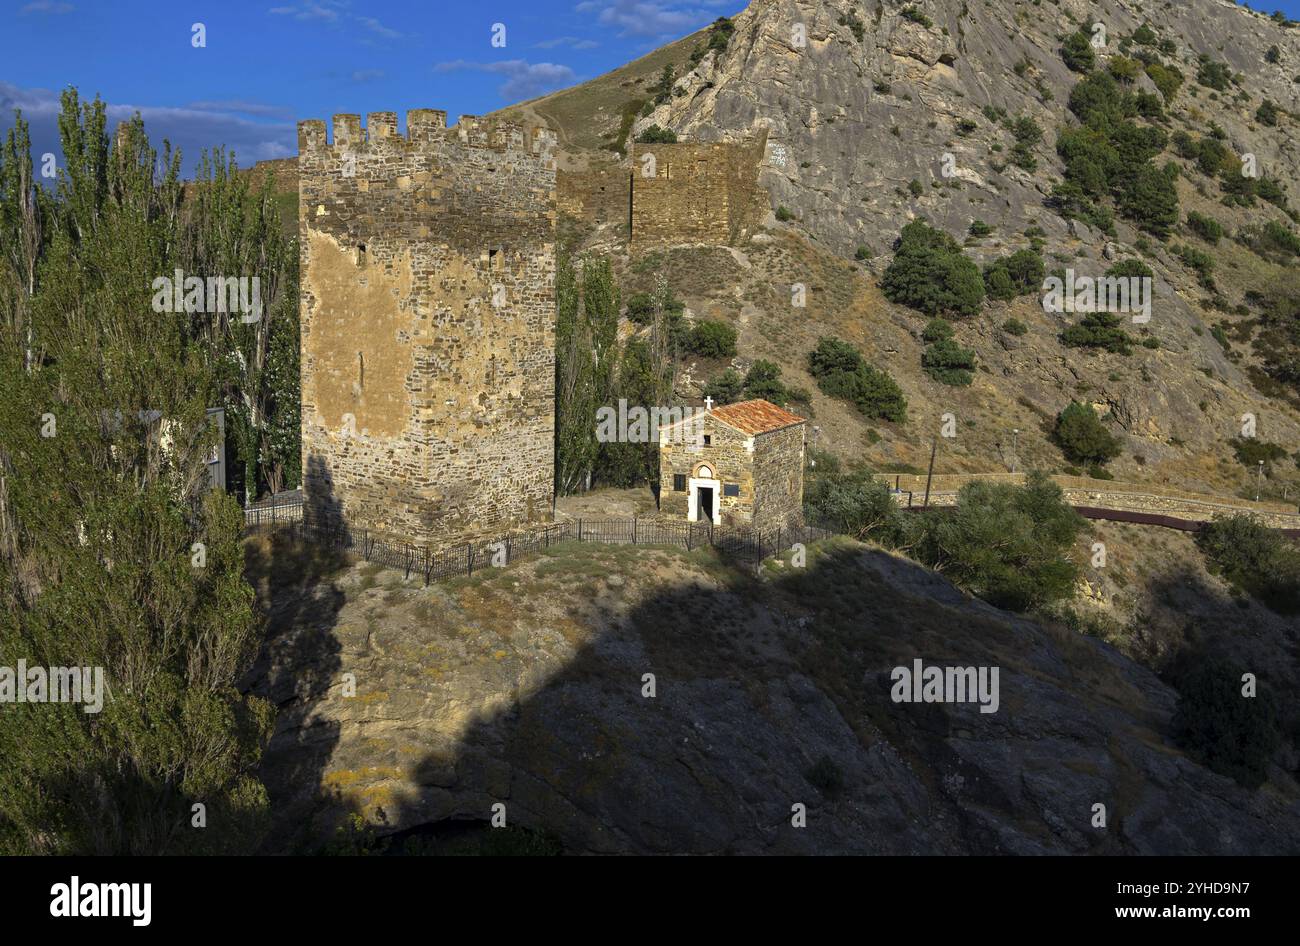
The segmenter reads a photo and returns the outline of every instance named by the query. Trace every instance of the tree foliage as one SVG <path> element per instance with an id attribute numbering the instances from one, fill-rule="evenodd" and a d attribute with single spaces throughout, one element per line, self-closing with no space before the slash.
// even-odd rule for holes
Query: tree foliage
<path id="1" fill-rule="evenodd" d="M 1057 417 L 1052 437 L 1069 461 L 1093 466 L 1103 465 L 1118 456 L 1123 450 L 1119 440 L 1106 429 L 1091 406 L 1072 401 Z"/>
<path id="2" fill-rule="evenodd" d="M 907 403 L 902 391 L 888 374 L 867 364 L 858 350 L 848 343 L 829 337 L 822 337 L 809 357 L 809 369 L 823 393 L 850 401 L 866 416 L 901 423 L 905 420 Z"/>
<path id="3" fill-rule="evenodd" d="M 10 853 L 150 854 L 252 849 L 266 824 L 267 794 L 254 773 L 273 718 L 268 702 L 242 694 L 235 684 L 252 664 L 258 641 L 253 591 L 243 578 L 242 513 L 232 497 L 207 489 L 207 453 L 219 444 L 205 413 L 226 386 L 248 384 L 250 375 L 220 372 L 223 358 L 253 341 L 200 314 L 153 312 L 152 279 L 200 263 L 206 272 L 240 273 L 240 265 L 279 266 L 255 209 L 236 191 L 222 207 L 187 204 L 179 177 L 180 154 L 152 149 L 139 116 L 121 126 L 110 145 L 103 102 L 82 103 L 73 89 L 64 91 L 58 125 L 65 162 L 52 197 L 34 193 L 21 116 L 0 167 L 0 204 L 6 209 L 0 239 L 0 609 L 0 653 L 33 667 L 103 667 L 106 702 L 98 714 L 70 702 L 7 705 L 0 721 L 0 847 Z M 25 242 L 24 207 L 40 213 L 40 240 Z M 191 804 L 204 803 L 211 830 L 193 830 Z M 229 233 L 219 242 L 211 239 L 219 220 Z"/>
<path id="4" fill-rule="evenodd" d="M 986 292 L 978 266 L 963 254 L 959 245 L 951 236 L 930 226 L 923 220 L 915 220 L 903 227 L 895 254 L 882 279 L 881 289 L 890 301 L 909 306 L 930 315 L 946 312 L 969 316 L 979 312 Z"/>
<path id="5" fill-rule="evenodd" d="M 1084 520 L 1064 501 L 1061 489 L 1042 472 L 1031 472 L 1025 486 L 979 482 L 969 483 L 960 489 L 955 510 L 938 510 L 917 517 L 908 543 L 912 556 L 998 607 L 1024 612 L 1072 597 L 1079 570 L 1068 554 L 1084 526 Z"/>

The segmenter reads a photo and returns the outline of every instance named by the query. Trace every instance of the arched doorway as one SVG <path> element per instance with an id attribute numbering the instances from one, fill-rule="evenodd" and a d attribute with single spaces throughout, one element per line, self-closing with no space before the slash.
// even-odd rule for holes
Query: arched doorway
<path id="1" fill-rule="evenodd" d="M 721 524 L 720 500 L 721 494 L 721 482 L 717 479 L 711 466 L 707 463 L 702 463 L 696 467 L 694 474 L 688 481 L 688 521 L 710 521 L 717 525 Z"/>

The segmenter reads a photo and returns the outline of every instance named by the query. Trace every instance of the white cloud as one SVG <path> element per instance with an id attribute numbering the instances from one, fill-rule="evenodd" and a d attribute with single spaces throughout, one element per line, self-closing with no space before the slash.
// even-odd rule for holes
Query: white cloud
<path id="1" fill-rule="evenodd" d="M 461 60 L 439 63 L 433 68 L 438 72 L 449 72 L 466 70 L 492 73 L 506 77 L 498 91 L 505 100 L 513 102 L 534 98 L 545 93 L 574 83 L 577 77 L 571 67 L 554 63 L 530 63 L 524 60 L 517 59 L 490 63 L 478 63 Z"/>
<path id="2" fill-rule="evenodd" d="M 598 43 L 592 40 L 571 36 L 562 36 L 535 43 L 533 48 L 548 49 L 566 47 L 576 50 L 585 50 L 599 47 Z"/>
<path id="3" fill-rule="evenodd" d="M 400 39 L 403 35 L 400 31 L 386 27 L 377 19 L 373 17 L 355 17 L 359 22 L 369 30 L 378 36 L 385 39 Z"/>
<path id="4" fill-rule="evenodd" d="M 639 36 L 686 35 L 717 18 L 717 7 L 723 5 L 727 0 L 699 0 L 695 3 L 659 2 L 655 0 L 583 0 L 574 9 L 581 13 L 596 13 L 599 24 L 617 29 L 620 37 Z"/>
<path id="5" fill-rule="evenodd" d="M 321 0 L 321 2 L 312 2 L 308 1 L 299 4 L 269 8 L 268 13 L 276 15 L 287 15 L 301 21 L 320 20 L 332 22 L 337 20 L 341 11 L 342 4 L 333 0 Z"/>
<path id="6" fill-rule="evenodd" d="M 164 137 L 183 152 L 182 173 L 187 176 L 192 173 L 202 150 L 223 145 L 238 156 L 240 165 L 247 167 L 260 160 L 292 155 L 296 149 L 296 126 L 284 109 L 262 103 L 232 102 L 199 102 L 179 107 L 107 103 L 106 108 L 106 133 L 111 136 L 117 124 L 130 119 L 139 111 L 152 144 L 160 153 Z M 0 80 L 0 132 L 9 127 L 13 109 L 19 108 L 30 125 L 36 159 L 46 151 L 59 153 L 57 121 L 60 110 L 60 93 L 54 90 L 20 87 Z M 272 115 L 282 120 L 258 120 Z"/>
<path id="7" fill-rule="evenodd" d="M 19 11 L 21 15 L 40 13 L 59 15 L 70 13 L 74 10 L 73 4 L 56 0 L 35 0 L 22 7 Z"/>
<path id="8" fill-rule="evenodd" d="M 353 82 L 363 83 L 378 80 L 384 78 L 386 74 L 383 70 L 375 69 L 354 70 L 350 77 Z"/>

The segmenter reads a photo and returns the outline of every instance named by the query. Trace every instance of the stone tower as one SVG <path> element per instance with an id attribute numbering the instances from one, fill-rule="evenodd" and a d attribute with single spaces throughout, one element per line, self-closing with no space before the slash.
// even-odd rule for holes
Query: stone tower
<path id="1" fill-rule="evenodd" d="M 399 136 L 395 112 L 369 113 L 364 130 L 359 115 L 334 115 L 332 144 L 322 120 L 299 123 L 302 442 L 306 518 L 311 524 L 437 547 L 473 535 L 495 534 L 550 517 L 553 501 L 555 272 L 555 167 L 551 156 L 552 132 L 464 117 L 448 130 L 445 112 L 422 109 L 407 112 L 407 136 Z"/>

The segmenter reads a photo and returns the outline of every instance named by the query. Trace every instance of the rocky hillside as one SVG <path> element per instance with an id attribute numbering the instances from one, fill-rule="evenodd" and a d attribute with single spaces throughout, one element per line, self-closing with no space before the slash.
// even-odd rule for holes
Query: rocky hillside
<path id="1" fill-rule="evenodd" d="M 487 820 L 504 803 L 508 824 L 554 837 L 569 853 L 1293 853 L 1300 848 L 1300 798 L 1289 775 L 1278 770 L 1267 787 L 1252 793 L 1190 761 L 1168 737 L 1177 695 L 1153 674 L 1094 637 L 1016 617 L 971 598 L 908 560 L 844 540 L 813 551 L 805 569 L 771 563 L 759 578 L 736 572 L 706 552 L 564 543 L 539 556 L 430 589 L 377 566 L 307 561 L 293 545 L 253 544 L 249 561 L 270 610 L 269 638 L 251 685 L 279 706 L 276 731 L 262 767 L 277 819 L 273 850 L 319 850 L 353 814 L 380 835 L 431 834 Z M 973 704 L 899 704 L 890 699 L 890 671 L 921 656 L 931 664 L 998 666 L 1000 709 L 985 715 Z M 806 805 L 807 828 L 791 826 L 793 805 Z M 1202 589 L 1184 584 L 1184 595 L 1217 594 L 1212 581 Z M 1097 804 L 1106 806 L 1105 828 L 1093 825 Z"/>
<path id="2" fill-rule="evenodd" d="M 615 256 L 630 292 L 663 270 L 694 316 L 727 320 L 741 331 L 739 367 L 760 356 L 780 363 L 789 381 L 813 392 L 809 408 L 825 435 L 822 447 L 890 469 L 922 466 L 940 414 L 955 413 L 962 435 L 945 446 L 944 470 L 1004 470 L 1014 449 L 1020 461 L 1059 467 L 1064 461 L 1047 436 L 1053 417 L 1072 399 L 1094 403 L 1126 445 L 1112 470 L 1127 479 L 1151 479 L 1201 491 L 1242 494 L 1251 488 L 1229 445 L 1246 413 L 1257 416 L 1259 438 L 1294 450 L 1300 441 L 1296 394 L 1265 377 L 1260 295 L 1295 269 L 1296 256 L 1256 251 L 1235 237 L 1269 221 L 1295 231 L 1281 200 L 1227 204 L 1224 177 L 1205 170 L 1175 139 L 1215 139 L 1234 156 L 1253 155 L 1260 174 L 1292 193 L 1300 172 L 1295 133 L 1300 102 L 1300 30 L 1222 0 L 1153 4 L 1067 0 L 1037 4 L 984 0 L 755 0 L 737 17 L 726 44 L 710 44 L 707 30 L 597 80 L 504 111 L 509 117 L 544 120 L 561 129 L 561 167 L 579 168 L 613 159 L 631 138 L 656 124 L 688 140 L 745 140 L 765 132 L 768 144 L 759 177 L 773 208 L 764 231 L 730 251 L 682 245 L 648 259 L 629 257 L 618 226 L 589 226 L 578 242 Z M 938 384 L 921 370 L 923 314 L 885 301 L 878 287 L 903 224 L 922 216 L 949 234 L 981 265 L 1030 246 L 1040 251 L 1047 269 L 1098 277 L 1119 260 L 1139 259 L 1155 272 L 1151 323 L 1131 330 L 1142 343 L 1129 355 L 1061 346 L 1059 334 L 1078 317 L 1043 312 L 1038 295 L 985 303 L 978 315 L 957 322 L 957 341 L 977 353 L 976 383 L 966 389 Z M 1160 129 L 1167 141 L 1154 166 L 1177 166 L 1178 222 L 1162 239 L 1116 212 L 1112 233 L 1056 206 L 1051 194 L 1067 175 L 1056 145 L 1062 130 L 1080 125 L 1066 105 L 1084 74 L 1067 67 L 1062 48 L 1070 34 L 1101 24 L 1105 44 L 1091 48 L 1097 73 L 1132 66 L 1123 87 L 1155 104 L 1140 125 Z M 806 373 L 806 354 L 821 334 L 838 334 L 896 377 L 914 408 L 908 425 L 868 424 L 850 407 L 821 396 Z M 1280 499 L 1300 492 L 1300 471 L 1289 461 L 1272 467 L 1266 493 Z M 1185 223 L 1191 211 L 1213 217 L 1225 230 L 1225 239 L 1205 241 Z M 703 363 L 687 371 L 686 396 L 723 366 Z M 675 69 L 672 92 L 656 105 L 654 89 L 665 61 Z M 1042 137 L 1017 150 L 1016 123 L 1030 119 Z M 790 309 L 789 285 L 797 281 L 810 286 L 806 310 Z M 1151 78 L 1176 69 L 1184 81 L 1168 96 Z M 1002 329 L 1010 317 L 1028 327 L 1021 335 Z"/>

